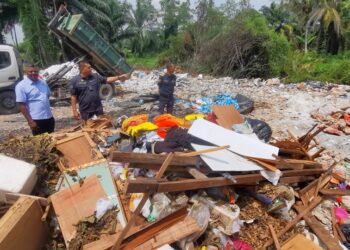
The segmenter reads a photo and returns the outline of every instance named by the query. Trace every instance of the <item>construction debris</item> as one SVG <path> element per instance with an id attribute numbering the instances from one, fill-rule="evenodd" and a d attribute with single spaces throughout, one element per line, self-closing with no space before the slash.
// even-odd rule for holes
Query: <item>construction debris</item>
<path id="1" fill-rule="evenodd" d="M 87 217 L 80 221 L 75 225 L 76 229 L 76 235 L 73 239 L 69 241 L 69 245 L 68 249 L 73 250 L 80 250 L 83 246 L 88 244 L 88 243 L 96 241 L 100 239 L 102 235 L 110 235 L 115 233 L 117 220 L 115 209 L 110 209 L 99 219 L 96 218 L 96 214 L 90 215 L 92 216 Z"/>
<path id="2" fill-rule="evenodd" d="M 213 92 L 217 94 L 209 98 L 203 97 L 190 101 L 182 100 L 177 104 L 185 109 L 196 107 L 188 116 L 161 115 L 151 112 L 144 112 L 128 117 L 124 114 L 117 118 L 108 115 L 94 118 L 83 124 L 48 135 L 32 137 L 14 137 L 0 144 L 0 152 L 15 158 L 24 160 L 37 166 L 38 172 L 45 172 L 38 183 L 51 187 L 48 191 L 34 191 L 34 194 L 50 198 L 43 200 L 36 198 L 41 207 L 40 223 L 50 227 L 51 235 L 45 234 L 45 244 L 53 249 L 155 249 L 167 244 L 176 249 L 198 249 L 202 247 L 209 249 L 259 249 L 273 246 L 278 249 L 300 249 L 300 242 L 315 249 L 338 249 L 348 245 L 350 213 L 350 165 L 346 160 L 335 161 L 332 153 L 319 143 L 318 139 L 327 129 L 327 125 L 314 124 L 300 134 L 285 128 L 286 136 L 271 137 L 272 132 L 267 120 L 253 124 L 240 108 L 244 106 L 242 100 L 235 99 L 238 95 Z M 0 214 L 4 217 L 12 210 L 14 202 L 5 194 L 0 200 Z M 185 75 L 178 81 L 182 92 L 189 89 L 189 76 Z M 144 95 L 137 103 L 154 102 L 154 97 Z M 279 81 L 258 82 L 255 84 L 277 86 Z M 144 77 L 153 82 L 158 76 L 153 74 Z M 308 91 L 311 87 L 306 84 L 301 90 Z M 0 231 L 0 245 L 5 241 Z M 261 102 L 253 104 L 258 108 Z M 192 112 L 202 110 L 202 114 Z M 346 112 L 341 118 L 346 119 Z"/>

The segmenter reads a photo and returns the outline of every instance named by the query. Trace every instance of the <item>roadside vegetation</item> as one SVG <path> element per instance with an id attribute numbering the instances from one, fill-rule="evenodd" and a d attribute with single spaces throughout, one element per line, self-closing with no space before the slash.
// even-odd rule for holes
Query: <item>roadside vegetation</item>
<path id="1" fill-rule="evenodd" d="M 259 77 L 263 78 L 276 77 L 284 78 L 286 82 L 296 82 L 310 80 L 317 80 L 336 83 L 350 84 L 350 0 L 309 0 L 283 0 L 257 10 L 252 8 L 249 0 L 228 0 L 221 6 L 215 5 L 213 0 L 198 0 L 193 5 L 193 1 L 160 0 L 160 9 L 156 9 L 151 0 L 136 0 L 134 5 L 121 0 L 67 0 L 68 8 L 71 13 L 84 14 L 84 18 L 109 42 L 126 57 L 128 62 L 137 68 L 150 69 L 159 67 L 169 60 L 173 61 L 187 71 L 210 74 L 218 76 L 247 77 Z M 61 1 L 21 0 L 0 0 L 0 9 L 2 13 L 0 19 L 0 43 L 4 41 L 4 33 L 11 34 L 13 41 L 17 40 L 13 27 L 17 23 L 21 23 L 25 36 L 24 42 L 17 45 L 24 60 L 33 60 L 43 67 L 66 60 L 71 52 L 47 31 L 46 25 L 55 13 Z"/>

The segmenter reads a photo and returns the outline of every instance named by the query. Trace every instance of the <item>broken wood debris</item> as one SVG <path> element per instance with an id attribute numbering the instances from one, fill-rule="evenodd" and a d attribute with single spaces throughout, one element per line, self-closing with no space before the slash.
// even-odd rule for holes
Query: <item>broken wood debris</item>
<path id="1" fill-rule="evenodd" d="M 325 150 L 319 147 L 315 137 L 322 129 L 315 126 L 304 135 L 298 138 L 291 132 L 288 140 L 277 141 L 274 145 L 280 148 L 247 139 L 252 145 L 248 143 L 242 148 L 235 147 L 235 151 L 245 154 L 245 158 L 254 166 L 259 166 L 256 170 L 244 171 L 217 171 L 204 160 L 204 156 L 209 157 L 231 150 L 232 143 L 227 147 L 223 135 L 232 136 L 219 128 L 215 127 L 220 134 L 220 142 L 209 148 L 167 155 L 159 155 L 144 153 L 120 152 L 115 150 L 120 142 L 114 141 L 108 151 L 102 154 L 101 146 L 108 143 L 107 137 L 119 132 L 107 128 L 113 125 L 109 117 L 94 121 L 90 121 L 84 126 L 62 134 L 57 139 L 56 147 L 61 153 L 61 158 L 57 164 L 65 179 L 59 187 L 65 189 L 51 196 L 53 210 L 50 210 L 50 200 L 44 200 L 46 204 L 39 219 L 47 223 L 52 212 L 56 215 L 67 247 L 73 249 L 107 249 L 114 246 L 114 249 L 152 249 L 176 242 L 194 233 L 198 244 L 204 243 L 199 236 L 205 231 L 204 238 L 208 236 L 211 229 L 203 228 L 197 218 L 189 216 L 185 207 L 154 222 L 148 222 L 149 217 L 136 216 L 142 211 L 146 202 L 151 202 L 152 209 L 156 209 L 153 204 L 156 193 L 171 193 L 184 192 L 188 195 L 195 193 L 203 198 L 214 197 L 221 203 L 241 205 L 240 218 L 254 221 L 241 227 L 240 237 L 255 248 L 268 246 L 274 243 L 277 249 L 287 249 L 288 245 L 297 247 L 295 239 L 302 239 L 298 235 L 285 242 L 289 238 L 299 231 L 294 226 L 303 218 L 314 232 L 328 241 L 328 246 L 337 249 L 337 237 L 342 241 L 347 241 L 334 217 L 332 225 L 335 237 L 325 236 L 326 232 L 315 217 L 311 217 L 311 211 L 327 196 L 348 195 L 348 190 L 335 189 L 334 185 L 330 185 L 331 171 L 325 171 L 320 163 L 314 161 Z M 276 198 L 274 192 L 259 193 L 247 199 L 244 195 L 236 202 L 234 192 L 241 189 L 250 190 L 250 195 L 268 182 L 258 171 L 264 169 L 282 173 L 277 185 L 290 184 L 295 187 L 293 199 L 301 200 L 302 204 L 295 205 L 296 215 L 290 222 L 268 213 L 266 202 Z M 117 198 L 126 223 L 124 229 L 114 211 L 106 214 L 109 222 L 108 226 L 95 220 L 91 224 L 97 199 L 113 195 Z M 121 186 L 119 190 L 114 187 L 114 194 L 108 192 L 101 181 L 106 182 L 98 171 L 94 175 L 89 172 L 92 165 L 105 164 L 109 170 L 107 174 L 114 183 L 113 176 Z M 229 128 L 236 117 L 227 118 L 227 108 L 215 108 L 220 125 Z M 130 193 L 143 193 L 134 213 L 130 213 L 129 205 Z M 73 170 L 83 181 L 74 185 L 73 177 L 66 175 Z M 211 212 L 212 222 L 209 227 L 218 229 L 215 212 Z M 248 150 L 254 151 L 256 145 L 260 153 L 251 155 Z M 188 208 L 197 201 L 186 202 Z M 240 164 L 233 160 L 231 165 Z M 234 134 L 237 138 L 247 138 Z M 204 137 L 204 131 L 198 134 Z M 113 163 L 108 167 L 108 160 Z M 122 187 L 126 194 L 121 194 Z M 77 147 L 84 150 L 78 152 Z M 242 200 L 249 201 L 245 205 Z M 191 190 L 201 190 L 196 193 Z M 136 175 L 135 168 L 139 171 Z M 109 153 L 109 159 L 105 158 Z M 78 223 L 78 229 L 74 227 Z"/>

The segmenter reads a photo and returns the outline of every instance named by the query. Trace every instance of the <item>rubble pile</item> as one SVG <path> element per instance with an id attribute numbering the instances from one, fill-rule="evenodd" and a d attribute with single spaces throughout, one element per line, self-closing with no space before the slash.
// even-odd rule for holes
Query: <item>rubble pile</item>
<path id="1" fill-rule="evenodd" d="M 304 107 L 302 102 L 296 110 L 285 107 L 277 122 L 267 114 L 276 108 L 268 100 L 274 93 L 284 89 L 276 101 L 290 99 L 287 103 L 298 99 L 309 98 L 308 91 L 333 97 L 341 117 L 330 111 L 332 118 L 347 119 L 346 103 L 340 108 L 340 100 L 349 95 L 349 89 L 312 82 L 296 85 L 282 85 L 278 79 L 262 80 L 236 80 L 229 78 L 192 77 L 187 74 L 178 74 L 176 115 L 155 113 L 157 100 L 152 91 L 156 91 L 156 82 L 161 72 L 156 71 L 146 74 L 140 71 L 122 85 L 124 90 L 128 89 L 137 93 L 124 93 L 131 101 L 115 113 L 93 118 L 82 124 L 60 130 L 50 135 L 10 138 L 0 144 L 0 152 L 14 158 L 21 159 L 36 165 L 41 175 L 37 185 L 49 185 L 49 191 L 32 191 L 31 195 L 0 193 L 0 226 L 7 228 L 4 239 L 12 239 L 36 230 L 29 243 L 37 250 L 46 245 L 56 249 L 157 249 L 165 246 L 169 249 L 294 249 L 302 241 L 306 249 L 344 249 L 349 246 L 350 204 L 350 160 L 331 151 L 324 141 L 334 136 L 325 133 L 330 124 L 321 119 L 317 125 L 309 114 L 307 121 L 295 131 L 294 126 L 299 123 L 292 112 L 310 112 L 316 108 L 322 113 L 321 106 Z M 10 216 L 17 216 L 16 223 L 27 231 L 17 232 L 15 227 L 8 226 Z M 0 248 L 8 249 L 9 240 L 0 241 Z M 115 99 L 104 103 L 108 109 L 113 109 Z M 251 100 L 249 93 L 260 96 Z M 19 207 L 27 208 L 15 213 Z M 345 129 L 340 137 L 346 137 Z M 126 105 L 136 105 L 132 109 Z M 286 127 L 283 122 L 291 123 Z"/>

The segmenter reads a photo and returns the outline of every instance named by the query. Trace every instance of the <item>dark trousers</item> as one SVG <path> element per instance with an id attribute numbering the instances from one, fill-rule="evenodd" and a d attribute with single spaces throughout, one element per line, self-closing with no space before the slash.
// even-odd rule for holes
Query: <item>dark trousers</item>
<path id="1" fill-rule="evenodd" d="M 80 113 L 81 119 L 85 121 L 94 116 L 94 115 L 99 116 L 104 114 L 103 109 L 98 109 L 98 110 L 91 112 L 84 112 L 80 111 Z"/>
<path id="2" fill-rule="evenodd" d="M 37 125 L 37 127 L 33 129 L 32 128 L 32 133 L 34 136 L 37 135 L 45 133 L 50 133 L 54 132 L 55 126 L 55 119 L 52 117 L 48 119 L 37 120 L 33 120 Z"/>
<path id="3" fill-rule="evenodd" d="M 166 108 L 166 113 L 171 114 L 173 114 L 174 104 L 174 99 L 160 99 L 159 102 L 159 113 L 163 114 L 164 112 L 165 114 L 165 110 Z"/>

